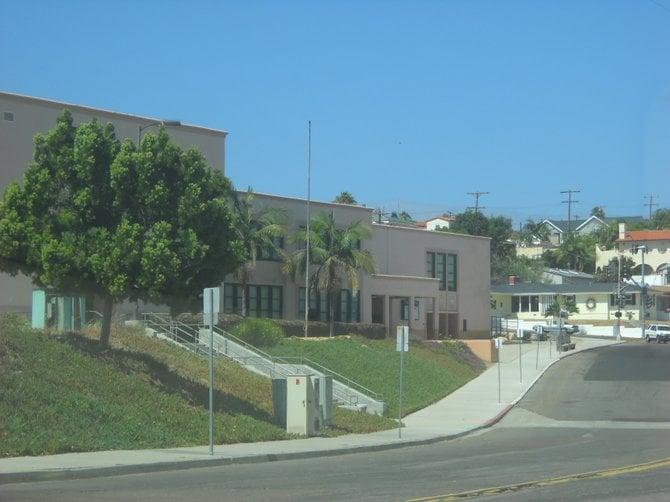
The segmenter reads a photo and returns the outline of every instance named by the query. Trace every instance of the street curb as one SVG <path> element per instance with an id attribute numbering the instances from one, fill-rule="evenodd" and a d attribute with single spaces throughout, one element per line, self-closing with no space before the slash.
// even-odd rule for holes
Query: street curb
<path id="1" fill-rule="evenodd" d="M 525 388 L 519 396 L 493 417 L 482 424 L 460 432 L 418 440 L 405 440 L 399 439 L 383 444 L 353 446 L 333 449 L 271 454 L 261 454 L 236 457 L 198 458 L 183 460 L 142 464 L 120 465 L 101 467 L 30 472 L 0 473 L 0 485 L 13 483 L 70 480 L 133 474 L 144 474 L 148 473 L 232 465 L 238 465 L 335 456 L 356 453 L 382 451 L 408 447 L 427 445 L 460 438 L 477 431 L 492 427 L 505 417 L 532 388 L 550 367 L 567 357 L 578 353 L 596 349 L 601 347 L 589 347 L 562 353 L 560 357 L 548 363 Z M 610 345 L 626 343 L 624 339 Z"/>
<path id="2" fill-rule="evenodd" d="M 371 452 L 426 445 L 459 438 L 483 428 L 479 426 L 458 433 L 419 440 L 399 440 L 386 444 L 354 446 L 327 450 L 316 450 L 301 452 L 250 455 L 242 457 L 223 457 L 211 459 L 197 459 L 145 464 L 119 465 L 115 466 L 30 472 L 8 473 L 0 473 L 0 485 L 13 483 L 70 480 L 133 474 L 142 474 L 175 470 L 181 470 L 232 465 L 239 465 L 291 460 L 336 456 L 357 453 Z"/>

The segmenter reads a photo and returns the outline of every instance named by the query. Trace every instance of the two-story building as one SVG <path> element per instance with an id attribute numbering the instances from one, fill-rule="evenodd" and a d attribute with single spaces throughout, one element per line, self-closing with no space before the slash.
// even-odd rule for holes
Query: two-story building
<path id="1" fill-rule="evenodd" d="M 435 231 L 417 227 L 406 227 L 384 223 L 371 223 L 375 219 L 371 209 L 361 206 L 309 201 L 310 214 L 320 211 L 332 212 L 338 225 L 346 226 L 356 219 L 371 224 L 373 236 L 360 244 L 374 255 L 377 265 L 377 272 L 370 275 L 360 274 L 358 291 L 343 290 L 339 299 L 336 320 L 346 322 L 383 323 L 390 336 L 398 324 L 408 325 L 412 336 L 419 338 L 457 337 L 462 338 L 484 338 L 489 336 L 490 256 L 490 239 Z M 64 108 L 70 110 L 77 124 L 94 118 L 114 124 L 117 138 L 139 141 L 142 135 L 164 123 L 174 141 L 184 148 L 194 145 L 200 150 L 213 168 L 224 170 L 226 132 L 177 122 L 138 116 L 0 92 L 0 105 L 3 115 L 0 125 L 0 191 L 14 180 L 20 181 L 32 158 L 34 134 L 51 131 Z M 288 319 L 304 319 L 305 285 L 282 273 L 280 263 L 269 256 L 260 258 L 244 291 L 231 274 L 224 283 L 221 297 L 222 311 L 235 312 L 239 310 L 241 295 L 246 295 L 249 315 Z M 26 277 L 0 274 L 0 311 L 31 312 L 33 286 Z M 254 204 L 267 204 L 286 211 L 288 234 L 307 224 L 307 200 L 257 193 Z M 326 320 L 328 314 L 324 298 L 316 294 L 310 301 L 311 318 Z M 142 306 L 119 306 L 116 313 L 136 314 Z"/>

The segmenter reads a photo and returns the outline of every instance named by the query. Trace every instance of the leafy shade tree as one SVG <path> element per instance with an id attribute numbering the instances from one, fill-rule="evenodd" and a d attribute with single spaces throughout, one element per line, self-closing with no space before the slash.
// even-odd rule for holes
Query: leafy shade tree
<path id="1" fill-rule="evenodd" d="M 227 203 L 230 199 L 231 185 L 221 173 L 208 167 L 202 155 L 194 149 L 183 151 L 172 142 L 164 129 L 144 137 L 139 148 L 130 140 L 120 143 L 111 124 L 103 125 L 96 120 L 75 127 L 70 112 L 64 111 L 53 130 L 35 138 L 34 161 L 26 171 L 22 186 L 15 182 L 9 185 L 0 204 L 0 252 L 4 271 L 26 273 L 38 285 L 70 293 L 96 295 L 102 299 L 103 320 L 100 337 L 101 346 L 108 346 L 113 304 L 124 299 L 148 301 L 176 306 L 196 299 L 204 287 L 220 283 L 226 274 L 235 270 L 243 258 L 242 249 L 235 237 Z"/>
<path id="2" fill-rule="evenodd" d="M 650 221 L 650 229 L 657 230 L 670 229 L 670 209 L 665 208 L 663 209 L 659 209 L 654 212 Z"/>
<path id="3" fill-rule="evenodd" d="M 605 218 L 605 212 L 603 207 L 601 206 L 595 206 L 591 211 L 591 216 L 595 216 L 599 218 Z"/>
<path id="4" fill-rule="evenodd" d="M 235 271 L 235 276 L 242 286 L 242 316 L 247 317 L 247 297 L 246 290 L 256 264 L 259 253 L 274 257 L 281 258 L 283 250 L 277 240 L 285 236 L 285 214 L 280 210 L 266 206 L 254 208 L 253 202 L 255 198 L 253 190 L 249 187 L 245 195 L 233 196 L 233 205 L 235 221 L 235 234 L 238 240 L 242 243 L 245 260 Z"/>
<path id="5" fill-rule="evenodd" d="M 367 250 L 360 249 L 361 241 L 370 237 L 372 233 L 370 227 L 359 221 L 352 222 L 348 227 L 342 229 L 337 226 L 333 213 L 320 212 L 313 215 L 310 221 L 309 248 L 310 270 L 314 266 L 310 273 L 309 290 L 326 292 L 329 310 L 329 333 L 332 338 L 334 334 L 335 308 L 340 292 L 346 284 L 355 292 L 358 288 L 358 272 L 374 273 L 376 266 L 373 255 Z M 290 272 L 297 276 L 306 270 L 307 248 L 303 246 L 293 254 L 291 260 L 285 264 L 285 271 Z M 293 241 L 300 243 L 307 243 L 306 229 L 300 229 L 295 235 Z"/>
<path id="6" fill-rule="evenodd" d="M 344 191 L 334 198 L 333 202 L 342 204 L 355 205 L 357 204 L 357 202 L 353 195 L 346 191 Z"/>
<path id="7" fill-rule="evenodd" d="M 509 240 L 512 233 L 512 223 L 511 219 L 501 216 L 488 218 L 478 211 L 468 210 L 466 212 L 457 215 L 449 230 L 455 233 L 463 233 L 471 235 L 485 236 L 491 238 L 491 278 L 495 283 L 505 276 L 506 265 L 516 254 L 514 243 Z"/>
<path id="8" fill-rule="evenodd" d="M 549 231 L 547 226 L 541 222 L 535 222 L 529 218 L 518 233 L 516 240 L 517 242 L 526 246 L 531 246 L 535 241 L 545 242 L 549 240 Z"/>
<path id="9" fill-rule="evenodd" d="M 621 268 L 619 271 L 619 257 L 615 257 L 610 260 L 607 266 L 596 269 L 595 278 L 597 282 L 618 282 L 620 273 L 620 279 L 630 279 L 633 274 L 633 270 L 636 265 L 634 260 L 627 256 L 621 256 Z"/>
<path id="10" fill-rule="evenodd" d="M 391 213 L 391 219 L 393 219 L 404 222 L 413 222 L 414 220 L 410 214 L 406 211 L 405 212 L 404 210 L 399 213 L 395 211 Z"/>
<path id="11" fill-rule="evenodd" d="M 508 277 L 513 276 L 517 277 L 521 282 L 527 282 L 538 283 L 542 282 L 545 265 L 543 260 L 539 259 L 532 259 L 525 256 L 519 255 L 508 257 L 500 262 L 497 267 L 498 280 Z"/>
<path id="12" fill-rule="evenodd" d="M 598 229 L 595 234 L 595 238 L 596 242 L 600 249 L 607 250 L 614 248 L 615 242 L 618 238 L 618 222 L 615 221 L 609 224 Z"/>

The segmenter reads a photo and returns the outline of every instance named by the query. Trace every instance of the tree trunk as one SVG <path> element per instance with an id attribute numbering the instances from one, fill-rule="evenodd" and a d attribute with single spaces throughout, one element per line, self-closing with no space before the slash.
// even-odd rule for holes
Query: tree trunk
<path id="1" fill-rule="evenodd" d="M 328 298 L 329 308 L 329 336 L 332 337 L 334 336 L 335 310 L 335 300 L 332 298 L 337 298 L 337 295 L 330 293 Z"/>
<path id="2" fill-rule="evenodd" d="M 113 309 L 113 297 L 110 295 L 105 295 L 103 302 L 103 315 L 102 324 L 99 343 L 101 347 L 106 348 L 109 346 L 109 342 L 111 330 L 112 315 Z"/>
<path id="3" fill-rule="evenodd" d="M 247 318 L 247 296 L 246 292 L 247 288 L 247 284 L 244 280 L 241 285 L 242 292 L 241 295 L 242 303 L 241 310 L 241 314 L 243 318 Z"/>

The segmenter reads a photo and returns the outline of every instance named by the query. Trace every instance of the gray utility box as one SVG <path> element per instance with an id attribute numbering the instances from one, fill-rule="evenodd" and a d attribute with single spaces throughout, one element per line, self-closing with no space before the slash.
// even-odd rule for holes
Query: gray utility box
<path id="1" fill-rule="evenodd" d="M 556 343 L 556 348 L 558 352 L 561 352 L 575 349 L 576 344 L 571 341 L 571 336 L 569 332 L 564 328 L 560 329 L 556 327 L 550 327 L 548 330 L 549 335 Z"/>
<path id="2" fill-rule="evenodd" d="M 321 423 L 319 406 L 318 387 L 315 390 L 315 379 L 314 375 L 301 374 L 287 375 L 286 424 L 286 431 L 289 433 L 311 436 L 315 435 L 320 431 Z"/>
<path id="3" fill-rule="evenodd" d="M 330 426 L 332 423 L 333 391 L 333 383 L 332 376 L 321 376 L 317 378 L 316 383 L 319 386 L 315 389 L 318 394 L 318 401 L 323 426 Z"/>
<path id="4" fill-rule="evenodd" d="M 286 379 L 281 378 L 277 379 L 272 379 L 272 385 L 273 407 L 275 419 L 279 425 L 286 427 L 287 412 L 286 408 L 287 402 L 287 383 Z"/>
<path id="5" fill-rule="evenodd" d="M 311 378 L 313 390 L 318 407 L 318 417 L 322 426 L 327 426 L 332 424 L 333 418 L 333 377 L 329 376 L 319 376 L 307 375 Z M 274 378 L 272 381 L 272 402 L 275 419 L 279 425 L 286 427 L 287 411 L 287 403 L 288 399 L 287 390 L 288 379 L 284 378 Z"/>

